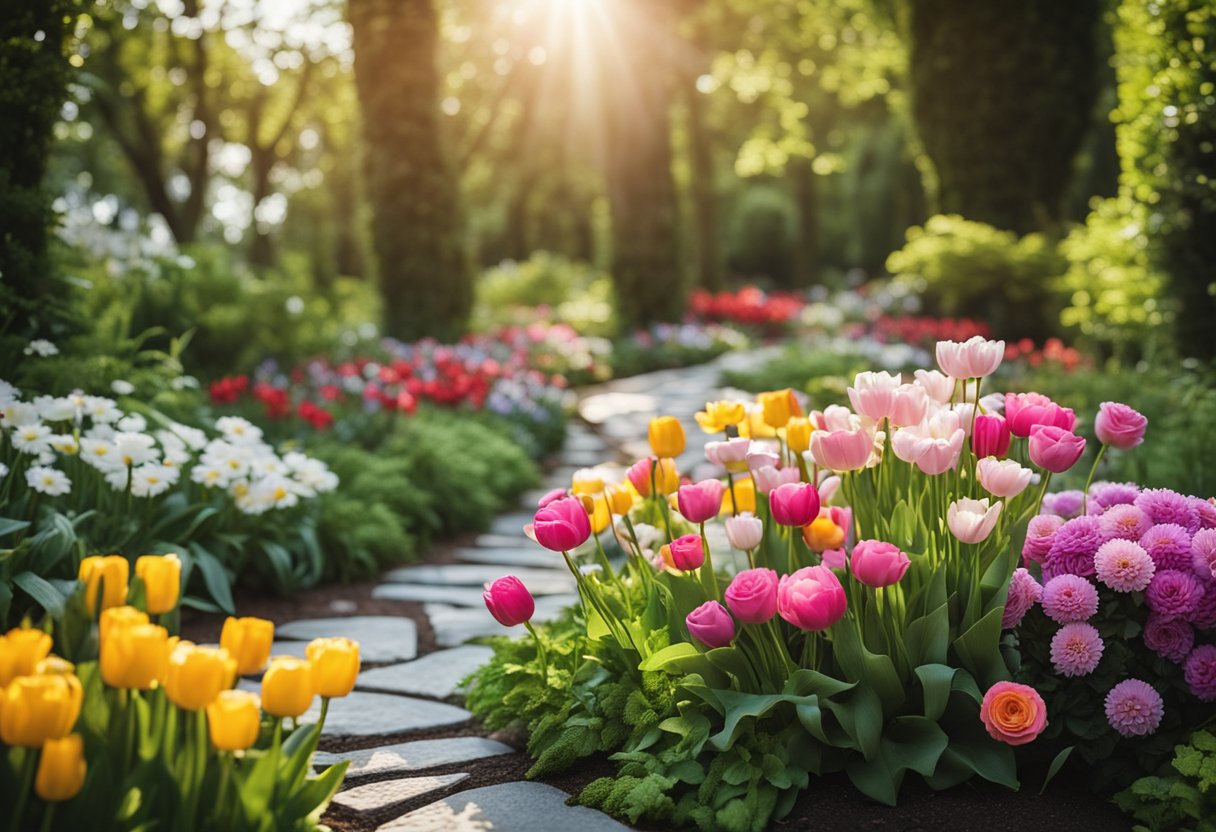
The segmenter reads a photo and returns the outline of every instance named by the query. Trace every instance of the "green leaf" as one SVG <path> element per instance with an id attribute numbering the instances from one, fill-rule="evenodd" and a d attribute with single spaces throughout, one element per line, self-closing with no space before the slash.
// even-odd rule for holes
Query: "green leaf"
<path id="1" fill-rule="evenodd" d="M 927 664 L 915 667 L 915 672 L 921 684 L 924 701 L 924 716 L 931 720 L 937 721 L 945 712 L 952 689 L 952 685 L 956 672 L 954 668 L 941 664 Z"/>
<path id="2" fill-rule="evenodd" d="M 662 649 L 653 654 L 642 662 L 638 669 L 644 671 L 655 671 L 666 670 L 680 659 L 694 657 L 701 657 L 702 655 L 694 645 L 688 642 L 680 642 Z"/>
<path id="3" fill-rule="evenodd" d="M 65 598 L 54 586 L 36 574 L 27 571 L 20 573 L 13 578 L 13 582 L 28 594 L 49 613 L 52 618 L 58 618 L 63 615 Z"/>
<path id="4" fill-rule="evenodd" d="M 906 698 L 904 687 L 889 655 L 872 653 L 862 644 L 857 631 L 846 621 L 833 628 L 834 648 L 835 657 L 848 677 L 862 682 L 877 694 L 886 714 L 894 714 Z"/>
<path id="5" fill-rule="evenodd" d="M 913 666 L 932 664 L 944 664 L 948 661 L 949 633 L 949 617 L 947 607 L 943 602 L 926 615 L 916 618 L 909 623 L 905 635 L 904 643 L 908 653 L 909 660 Z"/>
<path id="6" fill-rule="evenodd" d="M 25 529 L 31 525 L 30 521 L 20 520 L 12 518 L 8 518 L 0 517 L 0 538 Z"/>
<path id="7" fill-rule="evenodd" d="M 919 716 L 896 717 L 882 737 L 880 751 L 869 760 L 852 756 L 845 767 L 850 779 L 859 790 L 876 800 L 891 806 L 896 804 L 898 793 L 906 772 L 910 770 L 927 777 L 932 775 L 942 754 L 948 743 L 948 738 L 935 721 Z"/>
<path id="8" fill-rule="evenodd" d="M 1039 794 L 1042 795 L 1053 778 L 1062 768 L 1069 758 L 1075 747 L 1070 745 L 1060 751 L 1054 758 L 1049 767 Z"/>
<path id="9" fill-rule="evenodd" d="M 212 597 L 222 610 L 231 615 L 235 614 L 235 607 L 231 592 L 231 586 L 229 577 L 223 565 L 215 555 L 198 543 L 192 542 L 189 547 L 193 562 L 202 574 L 206 586 Z"/>
<path id="10" fill-rule="evenodd" d="M 963 667 L 970 671 L 979 683 L 986 688 L 1008 675 L 999 648 L 1003 608 L 997 607 L 991 610 L 954 641 L 954 648 Z"/>

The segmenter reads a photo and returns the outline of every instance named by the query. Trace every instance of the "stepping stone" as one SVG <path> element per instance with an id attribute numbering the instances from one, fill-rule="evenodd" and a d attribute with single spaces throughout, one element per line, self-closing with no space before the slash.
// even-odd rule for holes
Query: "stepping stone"
<path id="1" fill-rule="evenodd" d="M 594 451 L 563 451 L 560 458 L 563 464 L 570 466 L 592 467 L 610 459 L 613 455 L 608 450 L 596 450 Z"/>
<path id="2" fill-rule="evenodd" d="M 641 413 L 653 413 L 659 404 L 655 396 L 641 393 L 617 392 L 605 392 L 586 397 L 579 404 L 578 409 L 581 416 L 588 422 L 598 425 L 610 425 L 614 419 L 623 415 Z"/>
<path id="3" fill-rule="evenodd" d="M 522 527 L 517 533 L 508 535 L 498 534 L 486 534 L 478 535 L 474 541 L 475 546 L 481 548 L 505 548 L 512 549 L 520 547 L 524 543 L 535 545 L 523 534 Z"/>
<path id="4" fill-rule="evenodd" d="M 541 548 L 536 544 L 526 541 L 531 548 L 523 548 L 518 545 L 508 548 L 460 548 L 455 551 L 455 555 L 458 560 L 471 563 L 489 564 L 510 567 L 552 568 L 566 570 L 560 555 Z"/>
<path id="5" fill-rule="evenodd" d="M 291 622 L 276 629 L 276 636 L 281 639 L 310 640 L 314 638 L 331 636 L 348 638 L 359 642 L 361 658 L 367 662 L 378 663 L 406 661 L 417 657 L 417 637 L 415 621 L 402 616 L 355 616 L 306 620 Z M 276 648 L 283 642 L 276 642 Z"/>
<path id="6" fill-rule="evenodd" d="M 629 828 L 606 815 L 590 808 L 566 806 L 568 795 L 561 790 L 547 784 L 532 782 L 511 782 L 464 791 L 409 813 L 380 827 L 385 832 L 483 832 L 493 830 L 505 832 L 628 832 Z"/>
<path id="7" fill-rule="evenodd" d="M 535 512 L 520 512 L 498 516 L 493 520 L 489 529 L 489 533 L 501 535 L 523 536 L 523 527 L 533 522 Z"/>
<path id="8" fill-rule="evenodd" d="M 333 798 L 332 803 L 362 814 L 391 808 L 426 794 L 453 786 L 469 777 L 468 773 L 454 773 L 449 775 L 415 777 L 381 781 L 360 786 L 339 793 Z"/>
<path id="9" fill-rule="evenodd" d="M 366 671 L 359 675 L 356 685 L 357 689 L 390 693 L 421 695 L 441 699 L 449 697 L 457 692 L 460 684 L 467 676 L 489 661 L 493 654 L 492 648 L 476 645 L 469 645 L 435 652 L 417 660 Z"/>
<path id="10" fill-rule="evenodd" d="M 474 564 L 443 564 L 408 567 L 392 570 L 384 575 L 384 580 L 391 583 L 407 583 L 443 586 L 481 587 L 505 575 L 502 566 Z M 559 592 L 568 592 L 574 588 L 574 581 L 560 556 L 550 554 L 549 563 L 562 569 L 518 569 L 513 573 L 527 584 L 547 585 L 556 584 Z"/>
<path id="11" fill-rule="evenodd" d="M 392 745 L 337 753 L 318 752 L 314 755 L 313 764 L 317 769 L 324 769 L 343 761 L 351 761 L 345 777 L 346 782 L 355 782 L 369 777 L 418 771 L 446 765 L 469 762 L 489 757 L 514 753 L 514 749 L 500 742 L 481 737 L 458 737 L 400 743 Z"/>
<path id="12" fill-rule="evenodd" d="M 327 737 L 369 736 L 400 733 L 458 724 L 468 721 L 472 715 L 465 709 L 442 703 L 400 696 L 356 691 L 345 697 L 332 700 L 322 734 Z M 319 718 L 320 702 L 318 697 L 311 709 L 300 718 L 305 722 L 314 722 Z"/>
<path id="13" fill-rule="evenodd" d="M 442 603 L 468 607 L 484 607 L 484 601 L 481 587 L 450 587 L 431 585 L 392 583 L 376 586 L 372 592 L 372 598 L 383 600 Z"/>

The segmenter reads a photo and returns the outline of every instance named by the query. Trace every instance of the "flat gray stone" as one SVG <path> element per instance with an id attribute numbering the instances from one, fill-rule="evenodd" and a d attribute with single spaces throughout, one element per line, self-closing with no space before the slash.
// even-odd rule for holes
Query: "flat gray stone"
<path id="1" fill-rule="evenodd" d="M 457 692 L 460 684 L 467 676 L 489 661 L 493 654 L 492 648 L 476 645 L 467 645 L 432 653 L 417 660 L 366 671 L 359 675 L 356 685 L 357 689 L 390 693 L 421 695 L 441 699 L 449 697 Z"/>
<path id="2" fill-rule="evenodd" d="M 442 703 L 400 696 L 356 691 L 345 697 L 332 700 L 322 736 L 343 737 L 401 733 L 463 723 L 471 718 L 471 714 L 465 709 Z M 314 722 L 319 718 L 320 702 L 319 697 L 311 708 L 301 719 L 305 722 Z"/>
<path id="3" fill-rule="evenodd" d="M 465 547 L 456 549 L 455 556 L 459 561 L 504 566 L 541 568 L 566 569 L 560 554 L 548 551 L 525 539 L 523 542 L 526 546 L 518 544 L 510 548 L 495 548 Z"/>
<path id="4" fill-rule="evenodd" d="M 378 747 L 337 753 L 316 752 L 312 765 L 321 770 L 343 761 L 351 762 L 345 777 L 346 782 L 355 782 L 369 777 L 411 772 L 514 753 L 514 749 L 500 742 L 481 737 L 457 737 L 451 738 L 413 741 Z"/>
<path id="5" fill-rule="evenodd" d="M 441 586 L 481 587 L 507 574 L 501 565 L 463 564 L 431 564 L 391 570 L 383 576 L 385 581 L 392 583 L 422 584 Z M 560 554 L 549 553 L 549 564 L 562 568 L 530 568 L 513 570 L 513 574 L 526 584 L 534 593 L 543 590 L 532 587 L 551 587 L 555 584 L 558 592 L 568 592 L 574 589 L 574 578 L 565 566 Z"/>
<path id="6" fill-rule="evenodd" d="M 533 522 L 535 511 L 528 512 L 517 512 L 498 516 L 492 522 L 488 531 L 492 534 L 511 535 L 523 536 L 523 530 L 524 526 Z"/>
<path id="7" fill-rule="evenodd" d="M 507 535 L 497 534 L 486 534 L 478 535 L 474 541 L 474 546 L 490 548 L 515 548 L 520 546 L 524 543 L 536 545 L 523 534 L 522 528 L 516 533 Z"/>
<path id="8" fill-rule="evenodd" d="M 406 661 L 417 657 L 417 637 L 415 621 L 403 616 L 354 616 L 295 621 L 277 628 L 276 636 L 282 639 L 309 640 L 320 637 L 345 637 L 359 642 L 361 659 L 366 662 L 377 663 Z"/>
<path id="9" fill-rule="evenodd" d="M 467 607 L 485 606 L 481 587 L 452 587 L 417 584 L 389 583 L 376 586 L 371 593 L 375 599 L 420 602 L 430 602 L 450 604 Z"/>
<path id="10" fill-rule="evenodd" d="M 379 830 L 399 832 L 523 832 L 628 832 L 629 828 L 606 815 L 591 808 L 566 806 L 568 795 L 561 790 L 547 784 L 532 782 L 512 782 L 463 791 L 409 813 L 380 827 Z"/>
<path id="11" fill-rule="evenodd" d="M 332 799 L 333 803 L 361 814 L 391 808 L 426 794 L 453 786 L 469 777 L 468 773 L 454 773 L 445 775 L 416 777 L 380 781 L 363 785 L 339 793 Z"/>
<path id="12" fill-rule="evenodd" d="M 562 463 L 569 466 L 579 466 L 592 467 L 610 459 L 614 455 L 606 450 L 564 450 L 560 457 Z"/>
<path id="13" fill-rule="evenodd" d="M 596 425 L 610 425 L 615 418 L 625 415 L 654 412 L 660 404 L 655 396 L 643 393 L 610 391 L 587 396 L 578 405 L 579 413 L 586 421 Z"/>

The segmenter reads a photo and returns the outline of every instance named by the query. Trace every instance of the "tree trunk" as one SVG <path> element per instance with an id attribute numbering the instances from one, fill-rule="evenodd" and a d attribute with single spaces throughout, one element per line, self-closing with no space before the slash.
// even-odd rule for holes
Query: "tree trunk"
<path id="1" fill-rule="evenodd" d="M 718 291 L 723 288 L 724 280 L 718 242 L 718 210 L 712 140 L 705 122 L 705 104 L 703 95 L 696 89 L 694 76 L 684 87 L 687 98 L 693 220 L 695 229 L 695 246 L 696 282 L 700 287 L 710 291 Z"/>
<path id="2" fill-rule="evenodd" d="M 444 151 L 439 122 L 437 69 L 438 19 L 431 0 L 349 0 L 348 13 L 352 23 L 356 81 L 367 148 L 366 177 L 369 198 L 374 213 L 373 232 L 387 334 L 410 340 L 428 336 L 452 339 L 464 332 L 472 301 L 471 276 L 463 254 L 458 182 Z"/>

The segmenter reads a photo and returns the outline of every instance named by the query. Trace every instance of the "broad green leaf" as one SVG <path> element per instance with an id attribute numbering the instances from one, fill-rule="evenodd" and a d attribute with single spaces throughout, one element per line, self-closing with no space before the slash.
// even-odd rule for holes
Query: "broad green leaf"
<path id="1" fill-rule="evenodd" d="M 31 525 L 30 521 L 0 517 L 0 538 L 25 529 Z"/>
<path id="2" fill-rule="evenodd" d="M 913 666 L 928 664 L 944 664 L 948 658 L 949 636 L 949 620 L 947 606 L 943 603 L 924 616 L 914 619 L 909 623 L 905 632 L 904 642 L 909 659 Z"/>
<path id="3" fill-rule="evenodd" d="M 653 671 L 666 670 L 668 666 L 680 659 L 695 656 L 699 657 L 702 655 L 693 644 L 686 642 L 681 642 L 669 646 L 653 654 L 639 665 L 639 669 L 643 671 Z"/>
<path id="4" fill-rule="evenodd" d="M 52 618 L 58 618 L 63 615 L 65 598 L 54 586 L 36 574 L 27 571 L 17 574 L 12 581 L 29 595 L 50 614 Z"/>
<path id="5" fill-rule="evenodd" d="M 235 614 L 234 602 L 232 597 L 230 580 L 224 566 L 215 555 L 198 543 L 193 542 L 188 546 L 193 561 L 203 576 L 204 583 L 212 597 L 222 610 L 230 615 Z"/>
<path id="6" fill-rule="evenodd" d="M 963 667 L 970 671 L 984 688 L 1008 676 L 999 648 L 1003 609 L 998 607 L 991 610 L 954 641 L 954 648 Z"/>
<path id="7" fill-rule="evenodd" d="M 1060 751 L 1054 758 L 1049 767 L 1039 794 L 1042 795 L 1050 782 L 1066 763 L 1076 746 L 1070 745 Z"/>
<path id="8" fill-rule="evenodd" d="M 927 664 L 915 667 L 915 672 L 921 684 L 924 702 L 924 717 L 936 721 L 944 714 L 952 691 L 952 683 L 957 670 L 942 664 Z"/>

